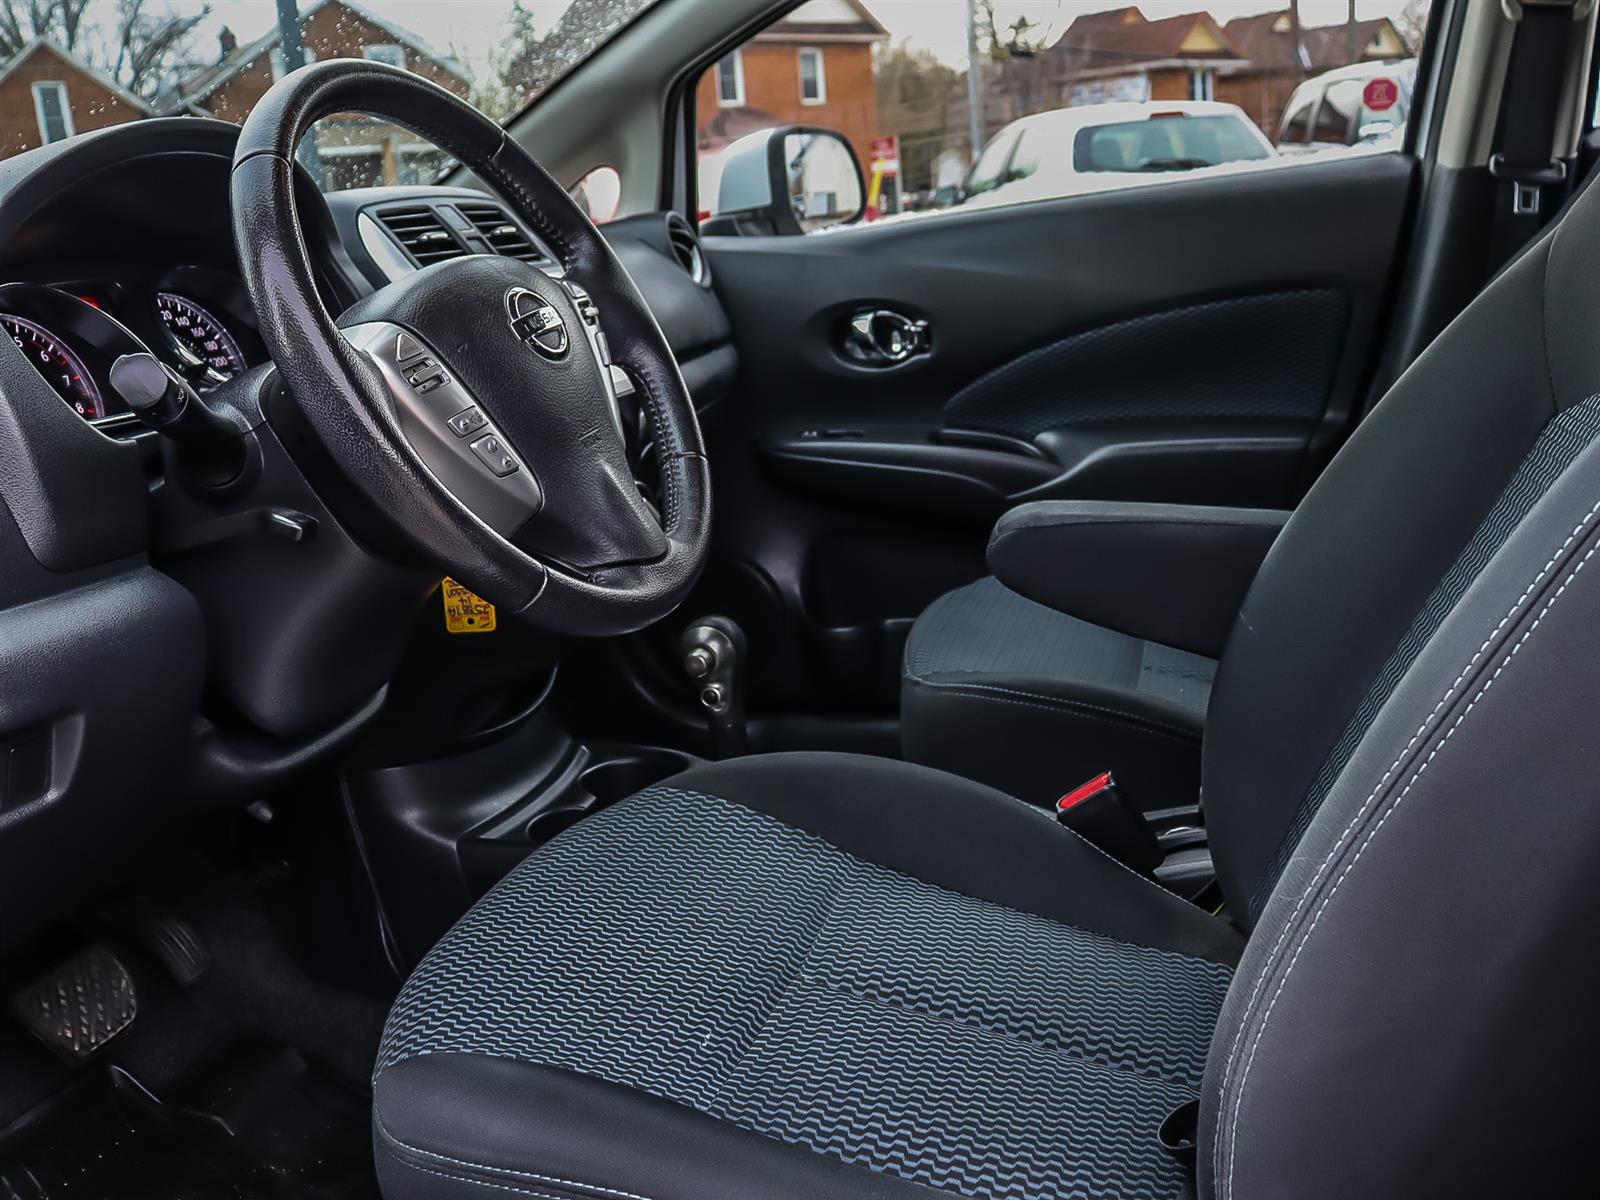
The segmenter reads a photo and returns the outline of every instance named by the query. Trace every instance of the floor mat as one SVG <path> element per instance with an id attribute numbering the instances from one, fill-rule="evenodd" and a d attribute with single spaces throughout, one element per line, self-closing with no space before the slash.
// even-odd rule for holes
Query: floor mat
<path id="1" fill-rule="evenodd" d="M 181 1094 L 158 1099 L 120 1067 L 97 1068 L 71 1089 L 0 1136 L 0 1200 L 378 1200 L 370 1159 L 369 1100 L 348 1090 L 288 1046 L 243 1040 L 212 1061 Z"/>

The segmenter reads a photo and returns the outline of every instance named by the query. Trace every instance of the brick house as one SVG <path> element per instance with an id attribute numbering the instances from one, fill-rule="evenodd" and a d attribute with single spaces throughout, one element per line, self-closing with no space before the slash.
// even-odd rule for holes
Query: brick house
<path id="1" fill-rule="evenodd" d="M 1214 99 L 1219 78 L 1247 68 L 1246 59 L 1208 12 L 1193 12 L 1150 20 L 1136 6 L 1080 15 L 1068 27 L 1059 40 L 1040 55 L 1040 68 L 1049 76 L 1065 106 L 1118 101 Z"/>
<path id="2" fill-rule="evenodd" d="M 1284 107 L 1296 86 L 1307 78 L 1333 68 L 1368 61 L 1395 61 L 1409 57 L 1413 52 L 1394 23 L 1386 17 L 1346 24 L 1301 28 L 1301 52 L 1294 48 L 1293 23 L 1288 9 L 1231 20 L 1223 30 L 1249 63 L 1249 68 L 1218 81 L 1216 98 L 1240 105 L 1270 137 L 1275 135 Z"/>
<path id="3" fill-rule="evenodd" d="M 6 157 L 80 133 L 140 119 L 153 114 L 149 104 L 94 68 L 48 40 L 36 38 L 0 68 L 0 157 Z"/>
<path id="4" fill-rule="evenodd" d="M 346 57 L 371 59 L 407 68 L 466 99 L 471 85 L 464 68 L 414 35 L 352 0 L 317 0 L 302 9 L 299 20 L 307 61 Z M 444 159 L 441 151 L 409 131 L 354 114 L 331 116 L 317 127 L 317 156 L 331 188 L 385 183 L 425 182 L 436 175 Z M 274 26 L 267 34 L 240 46 L 224 28 L 218 62 L 181 82 L 172 94 L 163 97 L 168 107 L 239 123 L 284 71 L 280 31 Z"/>
<path id="5" fill-rule="evenodd" d="M 699 149 L 703 152 L 716 150 L 750 132 L 780 124 L 818 125 L 843 132 L 865 164 L 869 157 L 869 142 L 880 131 L 872 48 L 889 34 L 860 0 L 808 0 L 703 73 L 696 93 L 696 114 Z"/>

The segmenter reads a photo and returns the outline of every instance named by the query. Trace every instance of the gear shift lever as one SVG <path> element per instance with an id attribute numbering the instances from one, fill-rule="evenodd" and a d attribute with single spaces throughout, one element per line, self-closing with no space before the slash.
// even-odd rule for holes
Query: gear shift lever
<path id="1" fill-rule="evenodd" d="M 711 615 L 695 621 L 686 629 L 679 642 L 680 663 L 697 687 L 698 701 L 707 718 L 713 757 L 724 759 L 747 753 L 748 742 L 744 711 L 743 680 L 744 659 L 747 652 L 745 636 L 737 624 L 726 617 Z"/>

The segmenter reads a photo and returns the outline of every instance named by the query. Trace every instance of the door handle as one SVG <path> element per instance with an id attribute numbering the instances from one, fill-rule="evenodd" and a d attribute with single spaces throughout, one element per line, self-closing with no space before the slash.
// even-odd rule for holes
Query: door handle
<path id="1" fill-rule="evenodd" d="M 928 320 L 913 318 L 892 309 L 879 307 L 859 310 L 851 316 L 845 332 L 843 347 L 846 357 L 860 364 L 879 368 L 897 366 L 928 353 L 931 348 L 931 332 Z"/>

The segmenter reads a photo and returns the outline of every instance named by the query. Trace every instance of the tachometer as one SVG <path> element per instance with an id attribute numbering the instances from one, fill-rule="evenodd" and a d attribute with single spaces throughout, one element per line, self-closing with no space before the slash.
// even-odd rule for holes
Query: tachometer
<path id="1" fill-rule="evenodd" d="M 0 324 L 10 335 L 28 360 L 55 390 L 85 418 L 96 419 L 106 415 L 106 409 L 99 391 L 80 358 L 55 335 L 32 321 L 9 314 L 0 314 Z"/>
<path id="2" fill-rule="evenodd" d="M 202 389 L 214 387 L 243 372 L 247 364 L 237 342 L 218 318 L 195 301 L 176 293 L 160 292 L 157 296 L 157 307 L 165 329 L 191 383 Z"/>

